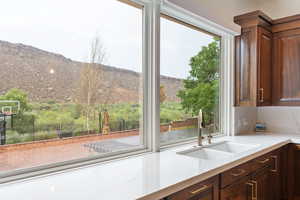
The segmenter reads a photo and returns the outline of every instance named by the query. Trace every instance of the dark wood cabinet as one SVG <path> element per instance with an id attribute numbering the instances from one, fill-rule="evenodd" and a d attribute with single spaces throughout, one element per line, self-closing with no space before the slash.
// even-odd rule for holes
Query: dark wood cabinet
<path id="1" fill-rule="evenodd" d="M 220 199 L 223 200 L 251 200 L 251 190 L 254 190 L 254 184 L 249 181 L 251 180 L 247 177 L 244 177 L 244 178 L 221 190 L 220 195 Z"/>
<path id="2" fill-rule="evenodd" d="M 226 171 L 214 177 L 207 180 L 186 188 L 167 197 L 163 200 L 291 200 L 299 194 L 298 189 L 300 185 L 300 173 L 296 169 L 300 168 L 300 146 L 291 145 L 291 146 L 287 145 L 274 151 L 261 156 Z M 299 157 L 298 161 L 290 162 L 291 157 Z"/>
<path id="3" fill-rule="evenodd" d="M 271 162 L 269 178 L 269 183 L 268 183 L 271 188 L 271 191 L 269 192 L 270 196 L 269 200 L 280 200 L 282 195 L 281 187 L 282 182 L 281 181 L 282 171 L 281 162 L 282 164 L 281 157 L 282 159 L 281 153 L 281 149 L 279 149 L 271 154 L 270 157 Z"/>
<path id="4" fill-rule="evenodd" d="M 181 191 L 171 195 L 165 199 L 168 200 L 219 200 L 219 178 L 218 176 L 197 184 L 187 188 Z"/>
<path id="5" fill-rule="evenodd" d="M 280 149 L 257 158 L 244 164 L 234 168 L 225 172 L 220 175 L 221 182 L 220 187 L 221 187 L 220 198 L 222 200 L 242 200 L 246 199 L 253 200 L 273 200 L 280 199 L 281 192 L 280 187 Z"/>
<path id="6" fill-rule="evenodd" d="M 272 104 L 272 50 L 272 33 L 265 29 L 260 27 L 258 27 L 258 36 L 257 38 L 258 42 L 258 46 L 257 53 L 258 57 L 257 70 L 258 68 L 257 75 L 257 81 L 258 85 L 257 90 L 257 95 L 256 102 L 258 106 L 268 106 Z"/>
<path id="7" fill-rule="evenodd" d="M 262 200 L 274 200 L 270 198 L 271 187 L 270 182 L 271 184 L 270 173 L 270 166 L 268 166 L 264 168 L 259 170 L 253 174 L 250 181 L 253 185 L 251 185 L 251 199 Z"/>
<path id="8" fill-rule="evenodd" d="M 260 12 L 256 13 L 253 13 L 253 17 L 249 15 L 245 17 L 244 15 L 235 17 L 234 22 L 242 26 L 241 35 L 236 37 L 235 50 L 235 102 L 236 106 L 267 106 L 272 104 L 271 76 L 272 74 L 271 67 L 272 69 L 272 34 L 269 29 L 271 24 Z M 253 19 L 258 19 L 253 24 Z"/>
<path id="9" fill-rule="evenodd" d="M 299 172 L 300 166 L 300 145 L 298 144 L 290 144 L 287 151 L 287 160 L 286 169 L 285 171 L 287 172 L 285 177 L 282 177 L 282 178 L 286 184 L 284 188 L 283 189 L 286 193 L 287 194 L 281 196 L 285 197 L 281 199 L 290 200 L 296 200 L 300 199 L 300 189 L 299 191 L 300 185 L 300 170 Z"/>
<path id="10" fill-rule="evenodd" d="M 290 171 L 288 166 L 289 158 L 288 153 L 289 155 L 289 146 L 291 145 L 286 145 L 280 149 L 280 157 L 279 161 L 280 163 L 279 170 L 280 168 L 279 174 L 280 178 L 280 199 L 285 200 L 289 199 L 288 198 L 288 185 L 289 181 L 288 179 L 289 175 L 289 171 Z"/>
<path id="11" fill-rule="evenodd" d="M 236 106 L 300 106 L 300 15 L 282 18 L 277 20 L 273 20 L 260 11 L 252 12 L 234 17 L 234 22 L 241 26 L 241 35 L 236 37 L 235 52 L 235 102 Z"/>
<path id="12" fill-rule="evenodd" d="M 246 106 L 255 105 L 256 97 L 256 91 L 254 85 L 256 85 L 256 76 L 252 75 L 256 73 L 256 68 L 252 66 L 254 66 L 256 61 L 255 56 L 256 58 L 256 43 L 254 42 L 256 39 L 256 27 L 252 28 L 242 29 L 242 34 L 236 38 L 236 61 L 235 74 L 236 86 L 235 84 L 236 92 L 236 105 Z"/>
<path id="13" fill-rule="evenodd" d="M 273 42 L 274 46 L 273 54 L 274 64 L 274 68 L 273 75 L 274 79 L 273 84 L 273 101 L 274 105 L 283 106 L 300 106 L 300 29 L 296 30 L 292 30 L 276 33 L 274 34 L 274 38 Z"/>

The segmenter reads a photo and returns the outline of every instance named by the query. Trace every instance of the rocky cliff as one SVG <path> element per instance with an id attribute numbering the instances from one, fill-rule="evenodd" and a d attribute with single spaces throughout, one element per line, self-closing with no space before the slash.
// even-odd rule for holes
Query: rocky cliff
<path id="1" fill-rule="evenodd" d="M 81 70 L 87 63 L 76 62 L 61 55 L 45 51 L 31 46 L 0 41 L 0 95 L 12 88 L 16 88 L 21 89 L 27 92 L 30 100 L 41 102 L 50 100 L 54 100 L 60 102 L 66 102 L 74 100 L 74 96 L 78 88 Z M 104 79 L 102 85 L 110 87 L 109 94 L 102 94 L 109 91 L 99 87 L 99 92 L 102 92 L 101 96 L 110 96 L 110 103 L 129 102 L 137 102 L 139 97 L 139 91 L 141 87 L 141 75 L 136 72 L 108 66 L 100 66 Z M 161 76 L 161 85 L 164 85 L 167 98 L 167 101 L 178 101 L 176 95 L 178 90 L 182 88 L 182 80 L 165 76 Z"/>

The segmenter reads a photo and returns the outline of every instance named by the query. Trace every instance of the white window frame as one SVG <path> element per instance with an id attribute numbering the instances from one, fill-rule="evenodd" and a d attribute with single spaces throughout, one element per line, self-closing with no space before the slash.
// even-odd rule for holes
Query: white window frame
<path id="1" fill-rule="evenodd" d="M 233 111 L 234 99 L 234 90 L 233 92 L 234 78 L 234 37 L 239 34 L 206 19 L 191 12 L 172 3 L 167 0 L 161 0 L 160 9 L 160 13 L 196 27 L 203 30 L 219 36 L 221 37 L 221 46 L 220 79 L 220 121 L 223 123 L 220 123 L 220 134 L 217 136 L 229 136 L 233 135 L 234 127 L 234 115 Z M 195 142 L 195 138 L 178 141 L 173 141 L 169 144 L 166 144 L 166 147 L 189 142 Z M 156 144 L 156 149 L 162 148 L 158 140 Z M 155 137 L 159 138 L 160 131 L 156 131 L 157 136 Z M 159 102 L 156 106 L 158 107 L 157 110 L 159 110 Z M 156 74 L 156 76 L 160 77 L 160 74 Z M 160 43 L 160 40 L 155 42 Z M 157 85 L 160 86 L 159 82 Z M 159 90 L 158 86 L 156 89 Z M 157 116 L 159 119 L 159 114 Z"/>
<path id="2" fill-rule="evenodd" d="M 0 173 L 0 184 L 8 182 L 15 181 L 36 176 L 63 171 L 76 168 L 89 166 L 97 163 L 102 162 L 110 161 L 134 155 L 150 152 L 154 149 L 152 147 L 153 141 L 152 140 L 153 125 L 151 121 L 153 113 L 152 109 L 152 95 L 153 95 L 149 89 L 153 83 L 152 77 L 152 65 L 154 66 L 153 60 L 158 60 L 156 59 L 152 59 L 152 42 L 154 38 L 153 34 L 153 22 L 154 10 L 155 3 L 151 0 L 110 0 L 113 1 L 120 1 L 131 2 L 142 7 L 143 7 L 143 53 L 142 63 L 143 71 L 143 113 L 141 129 L 141 139 L 142 145 L 139 147 L 114 152 L 101 155 L 97 155 L 84 158 L 77 159 L 56 163 L 36 167 L 14 170 L 10 172 Z"/>
<path id="3" fill-rule="evenodd" d="M 233 127 L 234 123 L 233 110 L 233 86 L 234 46 L 234 37 L 237 33 L 227 29 L 204 18 L 194 14 L 166 0 L 125 0 L 143 6 L 143 73 L 144 82 L 143 99 L 143 135 L 142 140 L 145 147 L 115 152 L 110 154 L 102 155 L 47 165 L 45 166 L 19 170 L 0 175 L 0 183 L 8 182 L 40 175 L 58 172 L 80 167 L 86 167 L 100 162 L 109 161 L 147 152 L 158 152 L 162 148 L 160 142 L 160 105 L 159 101 L 160 81 L 160 19 L 161 13 L 217 35 L 221 36 L 221 66 L 220 70 L 221 76 L 221 90 L 220 99 L 221 103 L 220 107 L 221 113 L 221 132 L 225 135 L 233 135 Z M 188 141 L 181 141 L 181 144 Z"/>

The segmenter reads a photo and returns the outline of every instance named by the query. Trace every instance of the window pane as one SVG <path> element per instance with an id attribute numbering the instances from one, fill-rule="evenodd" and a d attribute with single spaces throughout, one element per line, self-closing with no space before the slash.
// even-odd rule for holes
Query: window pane
<path id="1" fill-rule="evenodd" d="M 197 136 L 198 120 L 199 110 L 201 109 L 204 114 L 204 119 L 205 123 L 204 134 L 210 133 L 217 133 L 219 130 L 219 77 L 220 43 L 219 37 L 214 36 L 189 25 L 185 24 L 167 16 L 161 17 L 161 55 L 160 102 L 161 142 L 162 144 L 174 142 L 195 137 Z"/>
<path id="2" fill-rule="evenodd" d="M 47 0 L 41 1 L 31 0 L 23 1 L 11 0 L 3 2 L 5 8 L 0 14 L 1 21 L 0 28 L 0 80 L 0 131 L 1 135 L 0 156 L 0 173 L 23 168 L 27 168 L 76 159 L 139 147 L 142 145 L 143 88 L 142 71 L 142 49 L 143 9 L 117 1 L 82 0 L 73 2 L 56 0 Z"/>

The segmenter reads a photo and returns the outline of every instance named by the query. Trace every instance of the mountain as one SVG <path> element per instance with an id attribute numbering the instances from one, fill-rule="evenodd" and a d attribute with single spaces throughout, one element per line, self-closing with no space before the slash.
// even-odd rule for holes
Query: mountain
<path id="1" fill-rule="evenodd" d="M 68 102 L 73 100 L 78 90 L 81 71 L 86 64 L 81 62 L 74 61 L 61 55 L 49 52 L 30 46 L 22 44 L 17 44 L 4 41 L 0 41 L 0 94 L 3 94 L 12 88 L 22 89 L 27 93 L 30 100 L 40 102 L 51 100 L 62 102 Z M 109 91 L 102 88 L 97 88 L 102 98 L 110 97 L 109 101 L 112 103 L 127 102 L 138 102 L 139 94 L 139 89 L 142 87 L 140 83 L 141 78 L 141 74 L 136 72 L 115 67 L 101 65 L 100 67 L 103 74 L 102 87 L 111 87 Z M 165 88 L 165 92 L 167 97 L 166 101 L 179 101 L 176 95 L 179 89 L 183 88 L 182 80 L 165 76 L 161 76 L 161 83 Z"/>

